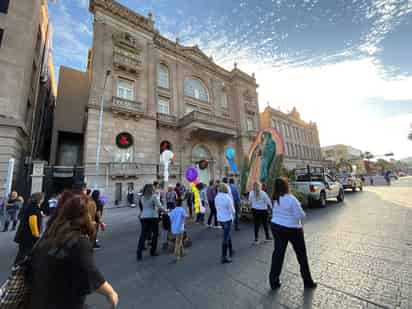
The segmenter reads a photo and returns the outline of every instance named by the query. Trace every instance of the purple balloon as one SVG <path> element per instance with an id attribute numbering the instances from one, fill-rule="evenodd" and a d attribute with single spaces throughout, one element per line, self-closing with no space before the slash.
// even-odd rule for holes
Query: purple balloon
<path id="1" fill-rule="evenodd" d="M 108 203 L 109 199 L 107 196 L 103 195 L 101 195 L 99 199 L 102 204 L 105 205 Z"/>
<path id="2" fill-rule="evenodd" d="M 195 181 L 198 176 L 198 172 L 196 168 L 191 167 L 186 170 L 186 178 L 188 182 L 192 182 Z"/>

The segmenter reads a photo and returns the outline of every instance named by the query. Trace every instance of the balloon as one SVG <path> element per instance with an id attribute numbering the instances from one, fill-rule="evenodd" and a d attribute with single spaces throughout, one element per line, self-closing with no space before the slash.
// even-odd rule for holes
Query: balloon
<path id="1" fill-rule="evenodd" d="M 196 168 L 191 167 L 186 170 L 186 179 L 188 182 L 192 182 L 196 180 L 198 177 L 198 172 Z"/>
<path id="2" fill-rule="evenodd" d="M 200 179 L 198 177 L 192 182 L 196 185 L 198 185 L 200 183 Z"/>
<path id="3" fill-rule="evenodd" d="M 105 205 L 109 202 L 109 198 L 105 195 L 101 194 L 99 199 L 102 204 Z"/>
<path id="4" fill-rule="evenodd" d="M 235 151 L 234 148 L 230 147 L 231 148 L 227 148 L 226 151 L 226 156 L 228 160 L 229 160 L 233 159 L 235 155 Z"/>

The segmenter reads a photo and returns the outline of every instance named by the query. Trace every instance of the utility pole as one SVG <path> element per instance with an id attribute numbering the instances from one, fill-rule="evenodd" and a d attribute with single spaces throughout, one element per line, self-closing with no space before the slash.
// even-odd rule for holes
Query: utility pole
<path id="1" fill-rule="evenodd" d="M 100 162 L 101 139 L 102 131 L 103 114 L 104 110 L 104 95 L 107 82 L 109 75 L 110 77 L 111 71 L 107 70 L 105 75 L 104 84 L 102 92 L 100 96 L 100 110 L 99 114 L 98 131 L 97 143 L 96 158 L 96 168 L 95 185 L 95 189 L 98 189 L 98 185 Z"/>

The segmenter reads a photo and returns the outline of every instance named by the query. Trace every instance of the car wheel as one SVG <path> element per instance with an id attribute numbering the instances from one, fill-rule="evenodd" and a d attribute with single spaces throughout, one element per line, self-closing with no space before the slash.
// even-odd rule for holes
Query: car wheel
<path id="1" fill-rule="evenodd" d="M 344 200 L 344 194 L 343 190 L 340 190 L 338 195 L 337 197 L 337 201 L 339 202 L 343 202 Z"/>
<path id="2" fill-rule="evenodd" d="M 363 186 L 359 186 L 361 187 L 359 188 L 362 193 L 363 190 Z"/>
<path id="3" fill-rule="evenodd" d="M 318 202 L 320 207 L 322 208 L 326 207 L 326 196 L 325 192 L 321 192 L 320 195 L 319 201 Z"/>
<path id="4" fill-rule="evenodd" d="M 356 192 L 356 186 L 351 189 L 353 190 L 351 191 Z"/>

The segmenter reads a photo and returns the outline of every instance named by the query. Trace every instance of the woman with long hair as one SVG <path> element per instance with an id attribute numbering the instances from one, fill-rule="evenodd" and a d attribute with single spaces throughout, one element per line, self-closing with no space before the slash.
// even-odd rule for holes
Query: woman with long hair
<path id="1" fill-rule="evenodd" d="M 233 203 L 226 184 L 223 183 L 218 186 L 218 193 L 215 199 L 215 204 L 217 212 L 217 219 L 221 225 L 223 229 L 222 254 L 221 260 L 222 264 L 231 263 L 231 259 L 233 255 L 233 252 L 231 236 L 231 230 L 232 222 L 234 218 L 235 210 Z M 229 251 L 229 259 L 227 254 Z"/>
<path id="2" fill-rule="evenodd" d="M 29 200 L 28 205 L 24 206 L 20 212 L 19 217 L 20 223 L 17 230 L 14 241 L 19 244 L 19 248 L 18 253 L 15 259 L 15 264 L 23 261 L 24 259 L 30 252 L 40 236 L 42 225 L 42 215 L 40 207 L 44 199 L 44 195 L 41 193 L 33 193 Z"/>
<path id="3" fill-rule="evenodd" d="M 253 185 L 253 190 L 249 194 L 249 201 L 251 204 L 254 221 L 254 234 L 255 238 L 254 243 L 257 244 L 259 243 L 259 230 L 261 225 L 263 225 L 266 237 L 265 241 L 271 241 L 269 233 L 268 222 L 269 210 L 272 206 L 271 200 L 265 191 L 261 190 L 261 186 L 259 182 L 255 182 Z"/>
<path id="4" fill-rule="evenodd" d="M 94 205 L 86 195 L 76 195 L 62 205 L 57 217 L 34 250 L 32 254 L 31 269 L 31 296 L 29 309 L 52 309 L 56 308 L 63 309 L 84 309 L 86 296 L 94 292 L 104 295 L 113 308 L 118 304 L 118 296 L 111 286 L 103 277 L 94 262 L 92 244 L 90 240 L 96 231 L 93 221 L 96 210 Z"/>
<path id="5" fill-rule="evenodd" d="M 281 272 L 285 254 L 287 248 L 288 242 L 291 242 L 300 266 L 300 270 L 304 283 L 305 288 L 316 288 L 317 284 L 313 280 L 310 272 L 307 255 L 302 224 L 302 220 L 306 215 L 296 197 L 289 193 L 289 189 L 288 182 L 282 178 L 278 178 L 275 182 L 273 201 L 274 200 L 272 215 L 272 222 L 271 226 L 274 238 L 274 249 L 272 257 L 272 262 L 269 279 L 271 288 L 276 289 L 280 287 L 281 283 L 279 279 Z"/>
<path id="6" fill-rule="evenodd" d="M 142 254 L 144 247 L 146 239 L 151 235 L 151 250 L 150 252 L 151 256 L 158 256 L 157 249 L 157 245 L 159 230 L 159 211 L 164 210 L 155 194 L 153 184 L 146 184 L 143 189 L 142 195 L 139 202 L 141 227 L 141 232 L 138 243 L 137 252 L 137 259 L 138 261 L 142 260 Z"/>

